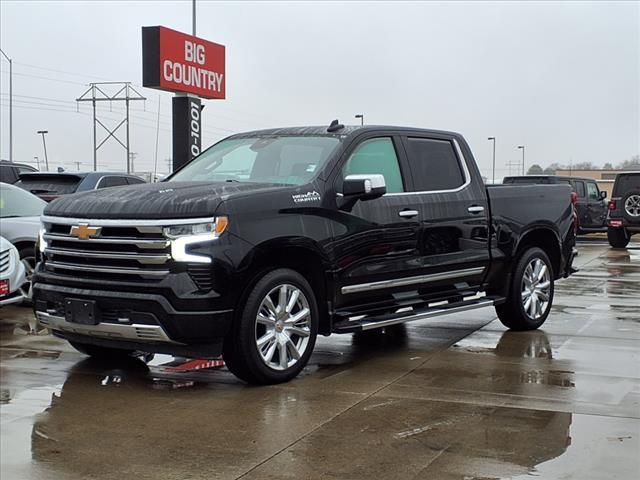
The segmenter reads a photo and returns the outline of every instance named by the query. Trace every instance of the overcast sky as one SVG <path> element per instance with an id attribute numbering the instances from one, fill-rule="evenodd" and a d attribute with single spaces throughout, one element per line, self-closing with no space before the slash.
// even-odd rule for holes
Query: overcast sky
<path id="1" fill-rule="evenodd" d="M 227 100 L 207 100 L 203 116 L 204 146 L 234 132 L 277 126 L 327 124 L 336 117 L 344 123 L 355 123 L 354 114 L 364 113 L 366 123 L 401 125 L 454 130 L 465 135 L 484 174 L 490 176 L 491 146 L 486 137 L 497 136 L 497 177 L 509 173 L 507 163 L 520 161 L 519 144 L 526 144 L 526 165 L 589 161 L 597 164 L 616 163 L 640 153 L 640 10 L 638 2 L 530 2 L 526 3 L 310 2 L 198 2 L 197 35 L 227 46 Z M 96 2 L 0 1 L 1 49 L 14 60 L 14 160 L 32 162 L 34 156 L 45 157 L 37 130 L 48 129 L 47 145 L 51 167 L 92 168 L 92 126 L 90 104 L 82 104 L 77 113 L 75 100 L 91 81 L 130 81 L 137 86 L 142 83 L 141 26 L 161 25 L 191 33 L 191 1 Z M 155 155 L 157 111 L 160 103 L 159 171 L 166 171 L 166 158 L 171 157 L 171 93 L 139 88 L 148 100 L 132 106 L 131 150 L 138 153 L 135 170 L 152 171 Z M 1 80 L 1 157 L 9 157 L 8 65 L 3 57 Z M 125 149 L 110 141 L 99 152 L 99 167 L 111 170 L 125 170 Z M 114 104 L 111 112 L 106 105 L 99 118 L 112 127 L 121 120 L 122 104 Z"/>

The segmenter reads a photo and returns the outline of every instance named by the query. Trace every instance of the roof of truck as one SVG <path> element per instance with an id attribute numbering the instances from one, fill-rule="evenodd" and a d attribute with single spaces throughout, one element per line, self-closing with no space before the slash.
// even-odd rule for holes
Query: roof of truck
<path id="1" fill-rule="evenodd" d="M 338 136 L 349 136 L 366 132 L 389 131 L 406 131 L 439 135 L 460 136 L 458 133 L 449 131 L 397 126 L 379 125 L 346 125 L 339 129 L 332 131 L 328 131 L 329 125 L 322 126 L 309 126 L 287 127 L 250 131 L 232 135 L 232 137 L 246 137 L 264 135 L 315 135 Z"/>

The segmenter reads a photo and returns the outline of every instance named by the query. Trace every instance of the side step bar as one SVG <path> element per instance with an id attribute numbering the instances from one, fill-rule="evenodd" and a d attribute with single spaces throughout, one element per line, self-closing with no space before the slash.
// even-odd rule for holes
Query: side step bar
<path id="1" fill-rule="evenodd" d="M 504 297 L 488 296 L 475 299 L 432 307 L 425 308 L 418 310 L 401 312 L 373 317 L 367 317 L 357 320 L 346 320 L 333 324 L 332 333 L 349 333 L 381 328 L 406 322 L 431 318 L 495 305 L 504 302 Z"/>

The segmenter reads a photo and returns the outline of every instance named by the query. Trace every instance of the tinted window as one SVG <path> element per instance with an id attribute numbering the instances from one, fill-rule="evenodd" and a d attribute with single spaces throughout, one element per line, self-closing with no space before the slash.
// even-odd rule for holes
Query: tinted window
<path id="1" fill-rule="evenodd" d="M 640 174 L 620 174 L 616 179 L 614 186 L 613 196 L 620 197 L 624 195 L 631 190 L 635 190 L 640 189 Z"/>
<path id="2" fill-rule="evenodd" d="M 126 177 L 126 181 L 131 185 L 136 184 L 146 183 L 144 180 L 136 177 Z"/>
<path id="3" fill-rule="evenodd" d="M 342 170 L 343 178 L 351 174 L 382 174 L 385 179 L 387 193 L 396 193 L 404 191 L 403 183 L 399 165 L 393 142 L 390 137 L 366 140 L 356 148 L 347 161 Z"/>
<path id="4" fill-rule="evenodd" d="M 41 215 L 43 210 L 47 203 L 28 192 L 17 187 L 12 187 L 5 185 L 0 185 L 0 218 L 31 216 L 37 216 Z"/>
<path id="5" fill-rule="evenodd" d="M 595 183 L 588 182 L 587 185 L 588 195 L 589 199 L 592 199 L 599 200 L 599 193 L 598 188 Z"/>
<path id="6" fill-rule="evenodd" d="M 72 175 L 24 174 L 16 185 L 35 194 L 65 194 L 74 193 L 83 178 Z"/>
<path id="7" fill-rule="evenodd" d="M 96 188 L 100 189 L 105 188 L 118 186 L 127 185 L 127 181 L 126 181 L 125 177 L 117 176 L 107 176 L 102 178 Z"/>
<path id="8" fill-rule="evenodd" d="M 14 183 L 17 179 L 17 174 L 13 167 L 4 165 L 0 166 L 0 182 L 9 183 Z"/>
<path id="9" fill-rule="evenodd" d="M 578 197 L 583 198 L 586 196 L 585 191 L 584 182 L 580 181 L 576 181 L 575 183 L 576 189 L 576 193 Z"/>
<path id="10" fill-rule="evenodd" d="M 454 189 L 463 185 L 465 181 L 463 173 L 452 143 L 448 141 L 409 137 L 407 141 L 407 151 L 411 164 L 415 191 L 433 191 Z"/>

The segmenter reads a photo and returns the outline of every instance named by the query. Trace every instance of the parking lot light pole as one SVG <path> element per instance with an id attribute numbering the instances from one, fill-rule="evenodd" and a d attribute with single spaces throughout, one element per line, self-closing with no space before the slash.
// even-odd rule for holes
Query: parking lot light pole
<path id="1" fill-rule="evenodd" d="M 493 142 L 493 146 L 492 165 L 492 183 L 494 184 L 496 183 L 495 174 L 495 170 L 496 150 L 496 138 L 494 137 L 488 137 L 488 140 Z"/>
<path id="2" fill-rule="evenodd" d="M 46 171 L 49 171 L 49 167 L 48 160 L 46 145 L 45 134 L 49 133 L 48 132 L 47 130 L 41 130 L 37 131 L 37 133 L 42 135 L 44 151 L 45 161 L 45 165 Z"/>
<path id="3" fill-rule="evenodd" d="M 519 145 L 517 148 L 522 150 L 522 174 L 524 177 L 525 173 L 525 145 Z"/>
<path id="4" fill-rule="evenodd" d="M 35 160 L 37 165 L 37 169 L 40 170 L 39 158 L 38 156 L 34 156 L 34 160 Z"/>
<path id="5" fill-rule="evenodd" d="M 5 52 L 0 49 L 0 53 L 6 58 L 9 64 L 9 161 L 13 163 L 13 140 L 12 133 L 13 129 L 12 114 L 13 101 L 12 100 L 12 59 L 7 56 Z"/>
<path id="6" fill-rule="evenodd" d="M 361 123 L 361 125 L 364 125 L 364 114 L 356 114 L 355 117 L 356 119 L 360 119 Z"/>

